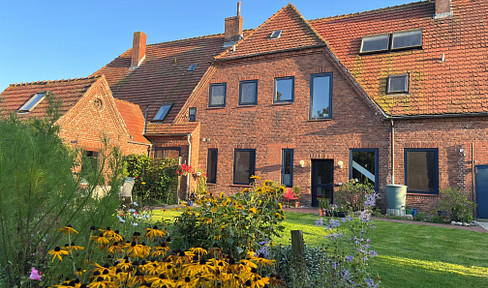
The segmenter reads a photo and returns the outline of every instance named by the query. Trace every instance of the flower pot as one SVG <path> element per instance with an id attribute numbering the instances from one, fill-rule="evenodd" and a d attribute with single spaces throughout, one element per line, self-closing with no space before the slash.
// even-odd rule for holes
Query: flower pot
<path id="1" fill-rule="evenodd" d="M 300 208 L 300 203 L 301 202 L 297 201 L 295 203 L 295 208 Z"/>

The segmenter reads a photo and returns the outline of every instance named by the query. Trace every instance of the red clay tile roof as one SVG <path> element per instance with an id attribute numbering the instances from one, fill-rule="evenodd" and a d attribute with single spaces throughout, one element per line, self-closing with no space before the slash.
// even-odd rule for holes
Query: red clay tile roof
<path id="1" fill-rule="evenodd" d="M 453 18 L 433 19 L 434 9 L 434 1 L 426 1 L 353 14 L 312 20 L 308 21 L 327 43 L 331 50 L 345 66 L 371 98 L 388 114 L 395 116 L 435 115 L 469 113 L 488 113 L 488 28 L 488 1 L 452 0 Z M 381 53 L 369 55 L 358 55 L 362 37 L 372 35 L 422 28 L 423 40 L 422 49 L 399 52 Z M 388 75 L 410 73 L 410 94 L 394 95 L 386 95 L 386 83 Z M 440 61 L 443 53 L 445 57 L 445 62 Z"/>
<path id="2" fill-rule="evenodd" d="M 175 135 L 188 134 L 193 132 L 200 124 L 199 122 L 186 122 L 188 123 L 174 124 L 152 123 L 148 123 L 147 128 L 146 135 L 150 136 L 153 135 L 170 135 L 168 136 Z"/>
<path id="3" fill-rule="evenodd" d="M 131 103 L 126 101 L 114 98 L 117 109 L 120 113 L 123 119 L 132 138 L 132 140 L 136 142 L 150 144 L 150 142 L 143 136 L 144 128 L 144 123 L 145 121 L 143 113 L 141 111 L 140 107 L 136 104 Z"/>
<path id="4" fill-rule="evenodd" d="M 235 52 L 232 46 L 214 59 L 229 59 L 262 54 L 284 51 L 292 49 L 311 47 L 325 45 L 325 43 L 317 33 L 313 29 L 292 4 L 288 4 L 272 16 L 246 37 L 245 37 L 235 45 Z M 269 37 L 273 31 L 282 30 L 281 38 L 272 39 Z"/>
<path id="5" fill-rule="evenodd" d="M 214 56 L 223 51 L 224 35 L 219 34 L 149 45 L 146 51 L 146 58 L 138 68 L 132 71 L 130 69 L 132 48 L 95 73 L 94 75 L 105 75 L 115 98 L 125 100 L 139 105 L 143 111 L 149 105 L 148 119 L 151 120 L 164 102 L 174 104 L 163 123 L 172 123 L 178 113 L 209 66 Z M 198 64 L 196 70 L 187 73 L 188 67 L 193 64 Z"/>
<path id="6" fill-rule="evenodd" d="M 61 100 L 60 114 L 63 115 L 74 106 L 85 93 L 100 77 L 89 77 L 87 78 L 80 78 L 64 80 L 31 82 L 31 83 L 12 84 L 3 91 L 0 95 L 0 114 L 10 113 L 17 110 L 35 94 L 41 92 L 50 91 L 53 95 Z M 30 113 L 22 114 L 18 114 L 23 118 L 38 117 L 42 117 L 46 115 L 46 109 L 48 106 L 48 102 L 45 97 Z"/>

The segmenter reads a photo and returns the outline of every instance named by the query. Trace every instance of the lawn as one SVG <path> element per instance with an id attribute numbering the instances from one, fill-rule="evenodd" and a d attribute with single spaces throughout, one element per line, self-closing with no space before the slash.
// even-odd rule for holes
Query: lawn
<path id="1" fill-rule="evenodd" d="M 372 230 L 371 241 L 371 246 L 378 254 L 374 261 L 372 266 L 381 279 L 381 287 L 488 287 L 488 234 L 456 229 L 383 221 L 375 221 L 376 229 Z M 305 242 L 310 245 L 319 246 L 325 242 L 324 235 L 324 228 L 317 227 L 314 222 L 318 217 L 314 215 L 288 212 L 286 214 L 285 230 L 281 238 L 275 238 L 274 242 L 278 244 L 290 244 L 290 230 L 303 230 Z M 154 218 L 159 219 L 163 218 L 170 220 L 181 213 L 176 211 L 154 211 Z"/>

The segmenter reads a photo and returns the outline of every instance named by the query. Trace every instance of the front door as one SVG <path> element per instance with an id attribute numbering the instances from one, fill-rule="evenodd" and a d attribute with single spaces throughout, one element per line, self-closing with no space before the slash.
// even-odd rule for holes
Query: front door
<path id="1" fill-rule="evenodd" d="M 488 219 L 488 165 L 477 165 L 476 168 L 476 186 L 477 218 Z"/>
<path id="2" fill-rule="evenodd" d="M 312 206 L 317 208 L 318 204 L 318 200 L 322 198 L 326 199 L 331 202 L 333 201 L 333 168 L 334 160 L 312 160 Z"/>

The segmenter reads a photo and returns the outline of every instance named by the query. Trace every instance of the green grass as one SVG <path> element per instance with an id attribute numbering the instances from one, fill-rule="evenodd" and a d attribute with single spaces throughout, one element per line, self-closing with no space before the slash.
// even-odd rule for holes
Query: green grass
<path id="1" fill-rule="evenodd" d="M 371 248 L 379 253 L 371 266 L 381 279 L 381 287 L 488 287 L 488 234 L 457 229 L 382 221 L 375 221 L 376 228 L 371 232 Z M 302 230 L 306 244 L 319 246 L 325 242 L 325 229 L 315 226 L 315 221 L 318 217 L 314 215 L 291 212 L 286 212 L 285 230 L 282 236 L 273 239 L 276 244 L 290 244 L 290 230 Z M 153 217 L 157 219 L 163 218 L 169 220 L 182 213 L 178 211 L 154 211 Z"/>

